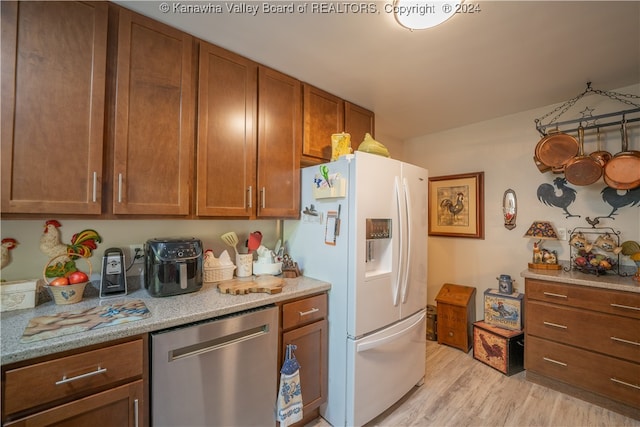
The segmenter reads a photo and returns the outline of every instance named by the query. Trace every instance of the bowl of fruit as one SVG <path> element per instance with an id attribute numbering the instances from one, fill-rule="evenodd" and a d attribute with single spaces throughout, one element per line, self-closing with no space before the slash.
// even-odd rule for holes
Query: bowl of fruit
<path id="1" fill-rule="evenodd" d="M 43 274 L 45 283 L 44 287 L 48 289 L 57 305 L 73 304 L 82 301 L 84 290 L 89 281 L 92 269 L 90 261 L 86 258 L 79 255 L 71 254 L 65 254 L 52 258 L 45 266 Z M 78 258 L 82 258 L 86 263 L 88 267 L 88 273 L 79 270 L 75 262 Z"/>
<path id="2" fill-rule="evenodd" d="M 573 260 L 573 264 L 576 269 L 583 272 L 595 274 L 597 275 L 606 273 L 608 271 L 613 269 L 616 263 L 613 259 L 602 254 L 595 253 L 590 251 L 580 250 L 577 255 Z"/>

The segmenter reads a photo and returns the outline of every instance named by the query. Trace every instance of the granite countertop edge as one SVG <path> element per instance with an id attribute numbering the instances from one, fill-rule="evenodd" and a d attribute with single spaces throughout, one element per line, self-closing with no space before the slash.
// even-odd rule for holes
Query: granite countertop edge
<path id="1" fill-rule="evenodd" d="M 634 280 L 633 276 L 634 270 L 624 270 L 621 272 L 627 276 L 623 276 L 616 274 L 607 274 L 597 275 L 585 273 L 575 270 L 569 268 L 568 264 L 562 266 L 567 268 L 556 270 L 532 270 L 528 269 L 521 272 L 521 277 L 541 280 L 552 281 L 569 284 L 622 291 L 640 293 L 640 282 Z"/>
<path id="2" fill-rule="evenodd" d="M 122 298 L 102 299 L 96 296 L 86 297 L 80 302 L 70 305 L 57 305 L 51 300 L 34 308 L 11 311 L 1 313 L 0 338 L 1 357 L 0 362 L 3 366 L 8 364 L 129 337 L 214 318 L 284 301 L 328 291 L 332 286 L 326 282 L 302 276 L 285 280 L 282 292 L 276 294 L 256 293 L 241 295 L 222 294 L 215 284 L 204 284 L 200 291 L 176 296 L 159 298 L 151 297 L 145 289 L 135 289 Z M 63 312 L 85 310 L 101 305 L 136 299 L 144 302 L 151 314 L 149 318 L 127 323 L 26 343 L 20 341 L 25 328 L 33 317 L 52 315 Z"/>

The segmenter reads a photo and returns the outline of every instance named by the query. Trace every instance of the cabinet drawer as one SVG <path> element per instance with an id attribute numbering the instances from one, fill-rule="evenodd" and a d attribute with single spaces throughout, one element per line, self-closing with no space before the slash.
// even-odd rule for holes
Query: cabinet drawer
<path id="1" fill-rule="evenodd" d="M 640 363 L 640 320 L 628 318 L 534 301 L 530 301 L 527 306 L 526 328 L 527 334 L 568 344 Z"/>
<path id="2" fill-rule="evenodd" d="M 525 279 L 526 293 L 526 299 L 531 300 L 544 301 L 578 308 L 582 308 L 629 317 L 640 319 L 640 293 L 627 292 L 589 287 L 585 286 L 563 284 L 532 279 Z"/>
<path id="3" fill-rule="evenodd" d="M 283 316 L 282 327 L 285 330 L 325 318 L 327 314 L 327 298 L 326 294 L 322 294 L 297 301 L 289 303 L 283 305 Z"/>
<path id="4" fill-rule="evenodd" d="M 627 404 L 636 408 L 640 408 L 640 365 L 568 346 L 527 335 L 525 349 L 525 369 L 573 385 Z"/>
<path id="5" fill-rule="evenodd" d="M 142 376 L 143 368 L 143 339 L 64 357 L 20 368 L 7 370 L 5 376 L 4 398 L 5 414 L 10 414 L 65 398 L 78 396 L 109 385 L 128 379 Z"/>

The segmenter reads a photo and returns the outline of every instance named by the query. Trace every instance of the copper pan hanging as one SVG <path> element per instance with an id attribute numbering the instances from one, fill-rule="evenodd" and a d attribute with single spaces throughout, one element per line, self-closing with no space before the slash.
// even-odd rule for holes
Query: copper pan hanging
<path id="1" fill-rule="evenodd" d="M 598 181 L 602 175 L 602 166 L 594 159 L 584 153 L 584 129 L 581 124 L 578 129 L 579 143 L 579 155 L 569 160 L 565 166 L 564 171 L 565 177 L 568 182 L 575 185 L 583 186 L 590 185 Z"/>
<path id="2" fill-rule="evenodd" d="M 540 140 L 535 149 L 535 157 L 544 164 L 550 167 L 556 172 L 561 171 L 568 162 L 578 154 L 579 148 L 578 141 L 571 135 L 555 130 L 554 130 Z"/>
<path id="3" fill-rule="evenodd" d="M 611 153 L 605 150 L 602 150 L 601 145 L 601 140 L 600 129 L 598 126 L 597 131 L 597 150 L 589 154 L 589 156 L 598 162 L 603 169 L 606 164 L 612 157 Z"/>
<path id="4" fill-rule="evenodd" d="M 622 151 L 614 155 L 610 161 L 605 165 L 604 170 L 605 181 L 609 187 L 620 190 L 628 190 L 640 187 L 640 151 L 632 150 L 628 150 L 628 143 L 626 127 L 626 121 L 623 117 L 621 129 L 622 141 Z"/>

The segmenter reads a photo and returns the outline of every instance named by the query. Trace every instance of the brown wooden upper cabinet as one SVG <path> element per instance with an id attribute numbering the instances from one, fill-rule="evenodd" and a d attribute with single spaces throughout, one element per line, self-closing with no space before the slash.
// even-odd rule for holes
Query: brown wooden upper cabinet
<path id="1" fill-rule="evenodd" d="M 1 50 L 2 74 L 2 113 L 1 148 L 2 186 L 1 207 L 3 213 L 101 214 L 102 203 L 101 185 L 103 177 L 103 147 L 108 11 L 107 3 L 57 2 L 3 2 L 1 6 L 2 33 Z"/>
<path id="2" fill-rule="evenodd" d="M 308 84 L 303 84 L 303 98 L 304 132 L 302 156 L 302 165 L 311 165 L 330 161 L 332 152 L 331 143 L 331 135 L 335 133 L 346 132 L 351 135 L 352 149 L 356 149 L 364 138 L 365 132 L 374 135 L 374 113 L 320 89 Z"/>
<path id="3" fill-rule="evenodd" d="M 248 59 L 202 41 L 200 47 L 198 99 L 199 99 L 197 148 L 198 156 L 196 215 L 201 216 L 219 216 L 244 218 L 297 217 L 299 209 L 299 163 L 301 139 L 301 89 L 300 82 L 290 77 L 259 65 Z"/>
<path id="4" fill-rule="evenodd" d="M 113 214 L 189 215 L 190 210 L 190 196 L 194 149 L 194 76 L 192 72 L 194 39 L 190 35 L 120 7 L 118 18 L 116 77 L 115 96 L 112 191 Z"/>

